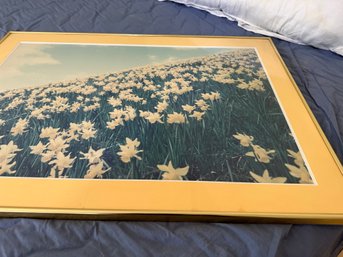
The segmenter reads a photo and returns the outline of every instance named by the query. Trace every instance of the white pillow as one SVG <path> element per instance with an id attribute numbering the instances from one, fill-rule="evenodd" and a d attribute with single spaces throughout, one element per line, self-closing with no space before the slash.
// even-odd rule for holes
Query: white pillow
<path id="1" fill-rule="evenodd" d="M 172 1 L 205 10 L 215 15 L 227 18 L 238 22 L 238 25 L 250 31 L 283 39 L 295 43 L 312 45 L 316 47 L 333 51 L 343 56 L 343 0 L 170 0 Z"/>

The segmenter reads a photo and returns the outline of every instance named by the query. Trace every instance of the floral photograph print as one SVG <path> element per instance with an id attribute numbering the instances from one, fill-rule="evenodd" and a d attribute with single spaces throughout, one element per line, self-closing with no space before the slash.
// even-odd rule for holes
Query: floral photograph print
<path id="1" fill-rule="evenodd" d="M 258 56 L 255 48 L 230 48 L 115 45 L 52 44 L 21 43 L 0 67 L 0 176 L 77 179 L 118 179 L 266 183 L 290 183 L 313 184 L 313 179 L 294 138 Z"/>

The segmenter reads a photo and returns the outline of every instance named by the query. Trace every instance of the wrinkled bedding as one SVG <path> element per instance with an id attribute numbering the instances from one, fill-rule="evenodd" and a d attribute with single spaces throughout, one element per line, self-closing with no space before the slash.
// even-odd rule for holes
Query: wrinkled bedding
<path id="1" fill-rule="evenodd" d="M 80 221 L 24 219 L 0 219 L 0 256 L 28 256 L 32 257 L 65 256 L 335 256 L 343 247 L 343 226 L 237 224 L 129 222 Z M 71 1 L 65 0 L 0 0 L 0 37 L 13 30 L 24 31 L 104 32 L 111 33 L 213 35 L 254 36 L 258 35 L 239 28 L 236 24 L 223 18 L 219 18 L 205 12 L 174 3 L 151 0 L 75 0 Z M 343 160 L 343 57 L 327 51 L 274 39 L 275 44 L 309 105 L 341 161 Z"/>
<path id="2" fill-rule="evenodd" d="M 225 17 L 233 21 L 237 21 L 239 26 L 247 30 L 265 35 L 300 44 L 311 45 L 323 49 L 330 50 L 343 56 L 343 31 L 340 29 L 343 22 L 343 17 L 341 14 L 343 7 L 343 2 L 339 0 L 331 0 L 329 5 L 327 2 L 319 0 L 301 0 L 303 1 L 291 0 L 286 1 L 280 0 L 271 1 L 267 0 L 168 0 L 207 11 L 219 17 Z"/>

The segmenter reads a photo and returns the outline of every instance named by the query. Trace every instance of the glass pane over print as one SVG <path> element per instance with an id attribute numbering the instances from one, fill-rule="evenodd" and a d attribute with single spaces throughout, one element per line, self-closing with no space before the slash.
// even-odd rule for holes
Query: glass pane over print
<path id="1" fill-rule="evenodd" d="M 0 176 L 105 179 L 132 179 L 275 183 L 292 183 L 311 184 L 313 181 L 272 89 L 255 49 L 250 48 L 168 47 L 143 46 L 37 44 L 20 44 L 8 59 L 0 67 Z"/>

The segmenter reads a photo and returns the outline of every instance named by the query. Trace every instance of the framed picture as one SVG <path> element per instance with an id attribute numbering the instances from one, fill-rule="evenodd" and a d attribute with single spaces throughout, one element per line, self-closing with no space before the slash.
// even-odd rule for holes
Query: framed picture
<path id="1" fill-rule="evenodd" d="M 66 215 L 81 217 L 148 217 L 217 217 L 227 219 L 265 219 L 294 222 L 343 223 L 343 178 L 342 167 L 270 39 L 266 38 L 91 34 L 10 32 L 0 43 L 0 210 L 3 215 L 57 216 Z"/>

